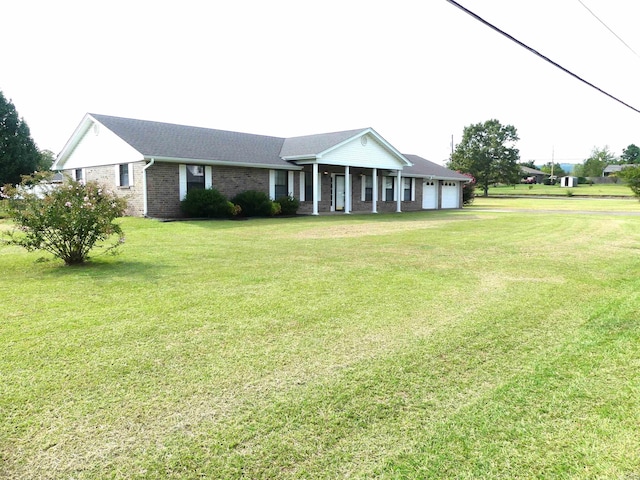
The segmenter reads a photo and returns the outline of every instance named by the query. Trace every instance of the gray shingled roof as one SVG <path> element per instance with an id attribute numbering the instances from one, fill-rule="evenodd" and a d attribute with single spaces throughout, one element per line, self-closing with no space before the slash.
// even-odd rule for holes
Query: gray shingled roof
<path id="1" fill-rule="evenodd" d="M 419 156 L 408 154 L 403 154 L 413 165 L 409 167 L 405 167 L 402 172 L 403 175 L 412 176 L 428 177 L 431 176 L 438 179 L 461 180 L 469 180 L 469 177 L 434 163 Z"/>
<path id="2" fill-rule="evenodd" d="M 312 157 L 325 151 L 370 129 L 367 128 L 289 138 L 275 137 L 196 127 L 95 114 L 88 114 L 117 135 L 146 158 L 207 160 L 240 164 L 280 167 L 292 167 L 284 158 L 305 157 Z M 423 176 L 432 176 L 442 179 L 451 179 L 466 180 L 467 177 L 415 155 L 403 155 L 414 165 L 403 169 L 404 175 Z"/>
<path id="3" fill-rule="evenodd" d="M 96 120 L 112 131 L 147 158 L 156 157 L 182 159 L 194 159 L 262 165 L 284 166 L 289 164 L 279 156 L 285 138 L 273 137 L 157 122 L 124 118 L 95 114 L 89 114 Z"/>
<path id="4" fill-rule="evenodd" d="M 300 157 L 312 157 L 325 151 L 367 130 L 367 128 L 352 130 L 288 138 L 284 140 L 283 146 L 280 155 L 285 158 Z"/>

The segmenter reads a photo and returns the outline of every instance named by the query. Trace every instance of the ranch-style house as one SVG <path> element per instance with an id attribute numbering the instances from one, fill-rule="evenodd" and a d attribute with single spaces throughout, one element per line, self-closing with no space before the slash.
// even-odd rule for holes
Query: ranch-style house
<path id="1" fill-rule="evenodd" d="M 128 215 L 158 218 L 176 218 L 181 216 L 180 203 L 190 189 L 214 188 L 229 198 L 247 190 L 261 190 L 274 199 L 289 195 L 300 200 L 299 213 L 318 215 L 327 212 L 396 212 L 429 209 L 454 209 L 462 207 L 462 188 L 468 177 L 417 156 L 402 154 L 374 130 L 369 128 L 288 138 L 282 138 L 87 113 L 57 158 L 52 169 L 62 171 L 77 180 L 96 180 L 129 199 Z"/>

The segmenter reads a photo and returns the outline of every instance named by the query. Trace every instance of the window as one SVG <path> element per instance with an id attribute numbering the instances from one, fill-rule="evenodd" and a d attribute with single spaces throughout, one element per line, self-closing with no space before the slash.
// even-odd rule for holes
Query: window
<path id="1" fill-rule="evenodd" d="M 373 199 L 373 176 L 365 176 L 364 179 L 364 201 L 372 201 Z"/>
<path id="2" fill-rule="evenodd" d="M 305 189 L 305 200 L 308 201 L 312 201 L 313 199 L 313 172 L 311 171 L 305 171 L 304 175 Z"/>
<path id="3" fill-rule="evenodd" d="M 118 166 L 118 177 L 119 181 L 118 186 L 125 187 L 126 187 L 130 186 L 129 171 L 129 165 L 127 164 L 121 164 L 119 165 Z"/>
<path id="4" fill-rule="evenodd" d="M 129 163 L 130 164 L 121 164 L 115 165 L 115 182 L 116 186 L 121 187 L 129 187 L 133 186 L 134 182 L 133 173 L 133 164 Z"/>
<path id="5" fill-rule="evenodd" d="M 182 201 L 190 190 L 213 188 L 212 182 L 212 166 L 194 165 L 179 164 L 178 169 L 179 175 L 178 179 L 179 185 L 179 197 Z M 129 174 L 130 182 L 133 185 L 132 171 L 130 170 Z"/>
<path id="6" fill-rule="evenodd" d="M 190 190 L 205 189 L 205 168 L 201 165 L 186 165 L 187 194 Z"/>
<path id="7" fill-rule="evenodd" d="M 384 177 L 384 200 L 387 201 L 394 201 L 394 183 L 395 177 Z"/>
<path id="8" fill-rule="evenodd" d="M 284 170 L 275 170 L 274 175 L 274 182 L 275 188 L 274 195 L 274 199 L 285 197 L 289 195 L 288 181 L 288 172 Z"/>
<path id="9" fill-rule="evenodd" d="M 74 170 L 74 176 L 76 181 L 84 181 L 83 169 L 81 168 L 79 168 Z"/>
<path id="10" fill-rule="evenodd" d="M 405 201 L 412 201 L 412 178 L 403 178 L 403 193 L 402 200 Z"/>

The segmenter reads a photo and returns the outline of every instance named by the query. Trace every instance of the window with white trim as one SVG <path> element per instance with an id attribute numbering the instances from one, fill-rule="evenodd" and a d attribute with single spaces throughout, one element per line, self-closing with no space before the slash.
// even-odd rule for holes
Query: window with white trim
<path id="1" fill-rule="evenodd" d="M 365 175 L 362 179 L 362 191 L 361 200 L 369 202 L 373 200 L 373 176 L 369 175 Z"/>
<path id="2" fill-rule="evenodd" d="M 201 165 L 186 165 L 186 189 L 187 193 L 192 190 L 205 189 L 205 167 Z"/>
<path id="3" fill-rule="evenodd" d="M 115 166 L 115 178 L 116 186 L 123 187 L 129 187 L 133 185 L 133 165 L 129 163 L 130 164 L 120 164 Z"/>
<path id="4" fill-rule="evenodd" d="M 84 169 L 82 168 L 78 168 L 74 170 L 74 179 L 77 181 L 83 181 L 85 180 L 84 175 Z"/>
<path id="5" fill-rule="evenodd" d="M 305 194 L 304 201 L 313 201 L 313 171 L 304 171 L 304 196 Z"/>
<path id="6" fill-rule="evenodd" d="M 391 176 L 383 177 L 383 184 L 384 200 L 389 202 L 395 200 L 394 190 L 395 182 L 395 177 Z"/>
<path id="7" fill-rule="evenodd" d="M 285 197 L 289 195 L 288 172 L 285 170 L 275 170 L 274 175 L 274 199 Z"/>
<path id="8" fill-rule="evenodd" d="M 403 181 L 402 200 L 408 202 L 413 201 L 415 197 L 414 190 L 414 179 L 410 177 L 403 177 L 402 180 Z"/>

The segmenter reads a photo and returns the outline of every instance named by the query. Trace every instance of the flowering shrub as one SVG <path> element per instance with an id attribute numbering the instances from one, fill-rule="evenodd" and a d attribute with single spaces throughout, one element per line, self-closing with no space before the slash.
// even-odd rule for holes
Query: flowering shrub
<path id="1" fill-rule="evenodd" d="M 476 179 L 474 176 L 469 173 L 465 173 L 458 170 L 458 172 L 470 178 L 471 181 L 463 184 L 463 204 L 468 205 L 472 203 L 474 199 L 475 195 Z"/>
<path id="2" fill-rule="evenodd" d="M 68 180 L 65 184 L 57 186 L 43 186 L 41 173 L 33 176 L 25 176 L 19 186 L 4 185 L 1 193 L 8 205 L 7 209 L 9 216 L 17 224 L 17 229 L 10 233 L 8 243 L 21 246 L 29 250 L 44 250 L 63 260 L 68 265 L 83 264 L 88 258 L 89 251 L 99 242 L 107 242 L 113 235 L 118 237 L 112 243 L 100 245 L 112 253 L 125 239 L 119 224 L 112 223 L 114 219 L 123 215 L 126 207 L 126 201 L 105 189 L 95 182 L 83 182 Z"/>

